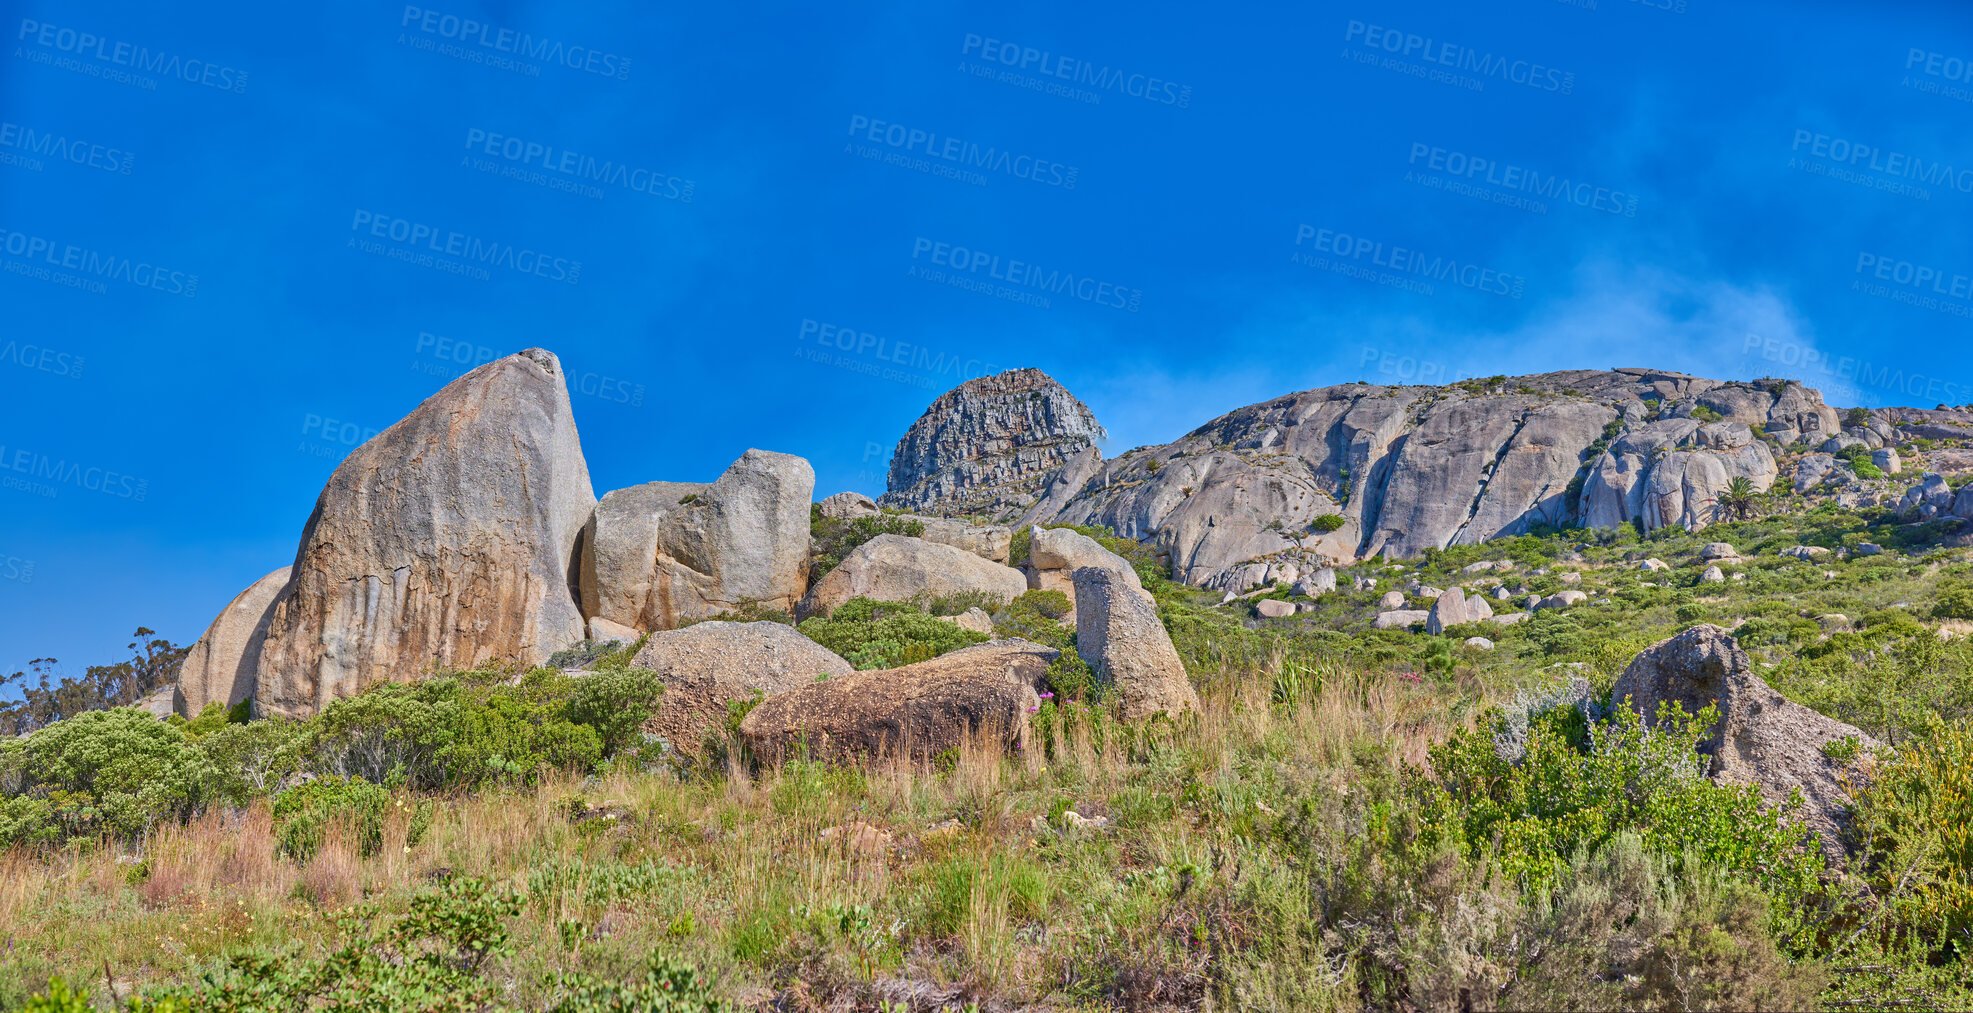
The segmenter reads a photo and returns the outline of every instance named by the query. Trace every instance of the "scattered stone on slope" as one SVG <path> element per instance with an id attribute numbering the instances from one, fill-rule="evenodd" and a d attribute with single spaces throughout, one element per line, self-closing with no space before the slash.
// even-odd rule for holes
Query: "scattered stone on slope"
<path id="1" fill-rule="evenodd" d="M 1827 717 L 1781 696 L 1754 673 L 1748 659 L 1726 629 L 1700 624 L 1642 652 L 1617 679 L 1611 698 L 1620 704 L 1627 700 L 1654 725 L 1660 701 L 1672 701 L 1693 715 L 1708 705 L 1718 706 L 1721 722 L 1699 748 L 1711 761 L 1711 777 L 1756 785 L 1770 805 L 1782 805 L 1797 788 L 1806 800 L 1803 820 L 1820 838 L 1825 856 L 1839 858 L 1847 803 L 1841 778 L 1847 773 L 1862 775 L 1856 761 L 1840 765 L 1825 753 L 1823 748 L 1848 736 L 1867 749 L 1880 744 L 1856 727 Z"/>
<path id="2" fill-rule="evenodd" d="M 1019 369 L 968 381 L 939 397 L 900 439 L 891 461 L 887 492 L 879 501 L 884 506 L 947 516 L 981 514 L 994 518 L 1012 518 L 1038 500 L 1055 471 L 1108 436 L 1085 405 L 1039 369 Z"/>
<path id="3" fill-rule="evenodd" d="M 653 671 L 664 685 L 664 696 L 645 728 L 662 736 L 674 749 L 697 756 L 707 736 L 724 725 L 730 702 L 750 699 L 757 693 L 770 697 L 825 679 L 852 673 L 853 665 L 784 624 L 770 621 L 746 622 L 706 621 L 678 629 L 654 632 L 631 661 L 631 667 Z"/>
<path id="4" fill-rule="evenodd" d="M 921 762 L 980 738 L 1018 751 L 1028 743 L 1028 715 L 1039 706 L 1038 689 L 1058 651 L 1022 640 L 998 640 L 954 651 L 929 660 L 893 669 L 853 672 L 797 687 L 769 697 L 753 708 L 739 728 L 742 741 L 755 755 L 770 763 L 782 763 L 801 747 L 811 759 L 831 761 L 862 757 L 906 757 Z"/>
<path id="5" fill-rule="evenodd" d="M 285 565 L 259 579 L 233 598 L 192 646 L 182 662 L 170 700 L 172 710 L 187 718 L 196 717 L 208 703 L 216 702 L 231 707 L 255 694 L 259 659 L 276 598 L 288 582 L 293 569 Z"/>
<path id="6" fill-rule="evenodd" d="M 1111 683 L 1119 696 L 1124 720 L 1137 721 L 1159 713 L 1175 714 L 1199 709 L 1199 702 L 1181 660 L 1153 604 L 1114 569 L 1088 565 L 1073 571 L 1077 652 L 1101 680 Z"/>
<path id="7" fill-rule="evenodd" d="M 580 584 L 584 614 L 639 629 L 662 630 L 733 610 L 748 601 L 783 611 L 792 609 L 806 588 L 814 471 L 806 460 L 793 455 L 749 449 L 713 483 L 654 482 L 612 491 L 597 504 L 582 538 Z"/>
<path id="8" fill-rule="evenodd" d="M 1028 590 L 1026 577 L 1019 571 L 982 558 L 965 550 L 906 536 L 884 533 L 860 545 L 816 583 L 799 607 L 801 617 L 826 614 L 852 597 L 860 596 L 885 601 L 906 601 L 918 596 L 941 597 L 966 592 L 985 592 L 1008 602 Z"/>
<path id="9" fill-rule="evenodd" d="M 291 580 L 276 600 L 257 669 L 256 709 L 265 714 L 308 716 L 330 701 L 386 681 L 405 681 L 434 670 L 466 669 L 501 659 L 532 666 L 584 636 L 584 618 L 575 601 L 573 564 L 581 531 L 595 504 L 560 362 L 546 350 L 532 349 L 480 366 L 449 384 L 403 419 L 352 452 L 333 472 L 303 532 Z"/>

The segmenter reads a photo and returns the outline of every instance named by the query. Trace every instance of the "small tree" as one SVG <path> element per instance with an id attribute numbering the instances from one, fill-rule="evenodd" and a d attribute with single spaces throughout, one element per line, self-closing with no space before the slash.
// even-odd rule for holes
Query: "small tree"
<path id="1" fill-rule="evenodd" d="M 1716 500 L 1719 512 L 1724 515 L 1728 515 L 1740 520 L 1747 520 L 1757 508 L 1759 492 L 1749 478 L 1742 476 L 1731 480 L 1726 488 L 1719 493 Z"/>

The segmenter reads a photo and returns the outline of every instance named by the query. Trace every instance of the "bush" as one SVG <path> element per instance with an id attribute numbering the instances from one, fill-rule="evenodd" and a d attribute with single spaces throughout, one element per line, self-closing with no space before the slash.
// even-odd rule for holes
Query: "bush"
<path id="1" fill-rule="evenodd" d="M 1309 530 L 1315 533 L 1322 534 L 1333 532 L 1343 527 L 1346 522 L 1345 518 L 1340 514 L 1326 514 L 1316 517 L 1309 525 Z"/>
<path id="2" fill-rule="evenodd" d="M 811 587 L 863 543 L 883 534 L 895 534 L 916 537 L 924 535 L 924 524 L 918 520 L 886 514 L 862 517 L 846 520 L 821 517 L 819 506 L 811 506 L 811 537 L 815 545 L 815 556 L 810 565 L 809 580 Z"/>
<path id="3" fill-rule="evenodd" d="M 811 617 L 796 628 L 812 640 L 851 662 L 859 670 L 892 668 L 929 659 L 964 646 L 985 642 L 989 637 L 927 614 L 914 604 L 880 602 L 859 596 L 840 605 L 827 617 Z"/>
<path id="4" fill-rule="evenodd" d="M 0 742 L 0 845 L 52 843 L 70 837 L 116 836 L 133 838 L 161 820 L 187 818 L 212 798 L 216 775 L 213 763 L 183 733 L 136 708 L 89 711 L 47 726 L 24 737 Z"/>
<path id="5" fill-rule="evenodd" d="M 550 980 L 562 998 L 548 1009 L 548 1013 L 694 1013 L 724 1013 L 733 1009 L 730 1003 L 714 994 L 709 983 L 690 965 L 674 959 L 654 955 L 644 979 L 630 986 L 602 982 L 581 973 L 559 972 Z"/>
<path id="6" fill-rule="evenodd" d="M 276 797 L 272 810 L 276 825 L 276 853 L 299 862 L 306 862 L 319 850 L 328 827 L 333 823 L 347 822 L 362 856 L 374 855 L 381 849 L 383 820 L 391 800 L 390 792 L 359 777 L 349 778 L 321 778 L 284 791 Z"/>
<path id="7" fill-rule="evenodd" d="M 1916 934 L 1919 943 L 1943 956 L 1956 946 L 1963 954 L 1973 936 L 1973 728 L 1936 721 L 1921 738 L 1905 743 L 1880 764 L 1868 787 L 1857 793 L 1852 833 L 1864 856 L 1874 893 L 1888 906 L 1891 916 L 1886 932 Z"/>
<path id="8" fill-rule="evenodd" d="M 1933 618 L 1973 620 L 1973 588 L 1958 588 L 1942 593 L 1933 606 L 1932 612 Z"/>
<path id="9" fill-rule="evenodd" d="M 1073 610 L 1073 604 L 1065 593 L 1057 590 L 1031 590 L 1022 594 L 995 616 L 996 634 L 1007 637 L 1017 637 L 1061 649 L 1073 641 L 1074 631 L 1061 625 L 1059 621 Z"/>

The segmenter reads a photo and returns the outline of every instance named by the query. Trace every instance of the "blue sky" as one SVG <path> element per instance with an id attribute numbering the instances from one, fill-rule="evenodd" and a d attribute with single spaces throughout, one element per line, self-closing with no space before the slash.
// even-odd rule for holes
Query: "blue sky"
<path id="1" fill-rule="evenodd" d="M 1325 4 L 1246 10 L 1135 4 L 1109 11 L 1036 4 L 735 11 L 636 4 L 248 5 L 58 4 L 8 3 L 0 90 L 0 672 L 52 654 L 71 672 L 116 657 L 138 623 L 189 643 L 236 591 L 291 558 L 313 499 L 341 456 L 482 358 L 539 344 L 563 357 L 597 493 L 653 479 L 709 480 L 748 446 L 798 453 L 815 463 L 819 490 L 880 492 L 890 447 L 936 393 L 983 371 L 1037 365 L 1087 400 L 1121 449 L 1170 439 L 1221 412 L 1277 394 L 1344 381 L 1421 382 L 1566 368 L 1645 365 L 1719 377 L 1797 375 L 1845 406 L 1972 401 L 1973 15 L 1957 4 L 1722 3 L 1715 0 Z"/>

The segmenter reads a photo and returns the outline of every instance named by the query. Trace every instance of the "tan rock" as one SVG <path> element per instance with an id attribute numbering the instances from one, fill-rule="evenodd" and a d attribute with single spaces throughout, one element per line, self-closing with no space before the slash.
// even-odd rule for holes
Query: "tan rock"
<path id="1" fill-rule="evenodd" d="M 770 763 L 780 763 L 804 746 L 809 757 L 822 760 L 901 756 L 923 761 L 979 737 L 1014 749 L 1026 747 L 1029 715 L 1040 704 L 1036 687 L 1059 652 L 1022 640 L 1000 640 L 965 648 L 925 661 L 895 669 L 855 672 L 802 686 L 767 698 L 754 708 L 740 726 L 741 739 L 755 755 Z"/>
<path id="2" fill-rule="evenodd" d="M 288 581 L 293 569 L 285 565 L 259 579 L 232 599 L 188 652 L 180 668 L 171 700 L 171 709 L 183 717 L 195 717 L 211 702 L 232 706 L 254 696 L 260 654 L 276 597 Z"/>
<path id="3" fill-rule="evenodd" d="M 1074 571 L 1076 611 L 1076 651 L 1100 678 L 1113 684 L 1120 698 L 1124 720 L 1139 721 L 1159 713 L 1175 714 L 1198 710 L 1199 702 L 1180 657 L 1154 607 L 1115 570 L 1088 565 Z"/>
<path id="4" fill-rule="evenodd" d="M 920 595 L 937 597 L 966 592 L 986 592 L 1008 602 L 1028 590 L 1026 578 L 1019 571 L 987 560 L 962 549 L 901 535 L 883 534 L 864 543 L 820 579 L 799 608 L 802 616 L 825 614 L 853 597 L 861 596 L 884 601 L 904 601 Z"/>
<path id="5" fill-rule="evenodd" d="M 767 621 L 744 623 L 709 621 L 679 629 L 653 633 L 630 666 L 655 672 L 666 691 L 647 727 L 682 752 L 696 756 L 709 732 L 717 732 L 727 720 L 728 704 L 762 694 L 770 697 L 814 683 L 820 677 L 836 678 L 854 671 L 850 663 L 784 624 Z"/>

